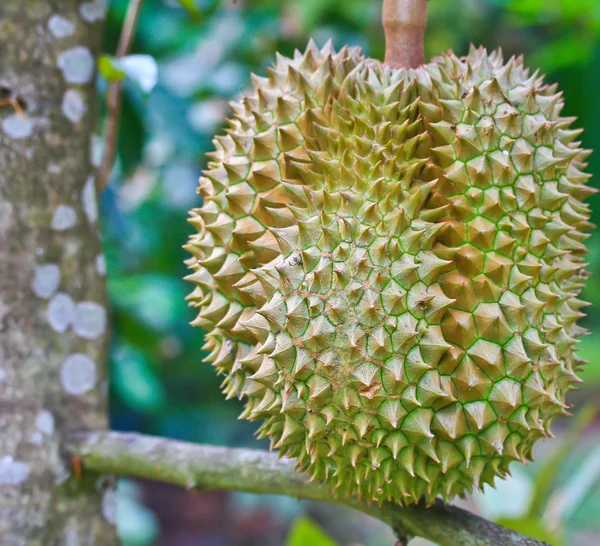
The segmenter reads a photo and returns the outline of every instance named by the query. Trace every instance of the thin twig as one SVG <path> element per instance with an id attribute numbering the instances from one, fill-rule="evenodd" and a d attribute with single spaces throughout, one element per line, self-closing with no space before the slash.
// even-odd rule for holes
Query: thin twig
<path id="1" fill-rule="evenodd" d="M 424 36 L 427 24 L 427 0 L 383 0 L 383 23 L 386 39 L 386 50 L 385 63 L 392 68 L 416 68 L 424 64 Z"/>
<path id="2" fill-rule="evenodd" d="M 363 503 L 354 498 L 336 499 L 328 489 L 318 484 L 309 482 L 306 476 L 294 470 L 294 461 L 287 459 L 280 459 L 274 454 L 262 451 L 200 445 L 141 435 L 112 432 L 98 432 L 73 438 L 68 443 L 69 452 L 82 460 L 84 468 L 105 474 L 117 474 L 179 485 L 191 489 L 220 489 L 261 494 L 285 495 L 297 498 L 337 503 L 362 512 L 385 522 L 406 537 L 420 536 L 443 546 L 545 546 L 542 542 L 523 536 L 458 508 L 440 503 L 430 508 L 420 506 L 402 507 L 388 503 L 378 506 Z"/>
<path id="3" fill-rule="evenodd" d="M 113 168 L 117 152 L 123 87 L 122 80 L 109 83 L 106 100 L 107 110 L 107 118 L 105 132 L 105 142 L 103 159 L 98 171 L 97 186 L 99 191 L 104 190 L 108 184 Z M 128 54 L 132 46 L 141 10 L 145 0 L 131 0 L 129 5 L 115 56 L 118 60 Z"/>

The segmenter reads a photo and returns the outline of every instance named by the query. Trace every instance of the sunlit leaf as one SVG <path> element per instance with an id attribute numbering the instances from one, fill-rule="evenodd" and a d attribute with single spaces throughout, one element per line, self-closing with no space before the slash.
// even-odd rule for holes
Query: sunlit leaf
<path id="1" fill-rule="evenodd" d="M 307 518 L 299 518 L 293 525 L 287 539 L 286 546 L 336 546 L 335 542 L 322 530 L 313 522 Z"/>
<path id="2" fill-rule="evenodd" d="M 539 16 L 541 12 L 542 12 L 547 8 L 545 0 L 510 0 L 507 7 L 508 9 L 522 14 L 533 15 Z"/>
<path id="3" fill-rule="evenodd" d="M 100 73 L 107 81 L 112 82 L 116 82 L 122 80 L 126 76 L 126 72 L 122 68 L 119 63 L 116 59 L 108 55 L 101 55 L 98 61 L 98 68 Z"/>
<path id="4" fill-rule="evenodd" d="M 591 59 L 594 45 L 596 38 L 594 34 L 587 31 L 583 30 L 575 34 L 567 36 L 545 45 L 544 48 L 533 56 L 531 61 L 532 65 L 540 66 L 547 71 L 553 71 L 578 64 L 585 64 Z"/>
<path id="5" fill-rule="evenodd" d="M 117 82 L 123 80 L 126 76 L 133 81 L 147 94 L 151 92 L 158 82 L 158 67 L 154 58 L 149 55 L 130 55 L 118 59 L 107 55 L 104 55 L 99 58 L 98 65 L 101 74 L 108 82 Z"/>
<path id="6" fill-rule="evenodd" d="M 181 6 L 181 7 L 187 11 L 189 15 L 195 19 L 199 19 L 201 17 L 201 13 L 199 9 L 194 0 L 178 0 L 178 2 Z"/>

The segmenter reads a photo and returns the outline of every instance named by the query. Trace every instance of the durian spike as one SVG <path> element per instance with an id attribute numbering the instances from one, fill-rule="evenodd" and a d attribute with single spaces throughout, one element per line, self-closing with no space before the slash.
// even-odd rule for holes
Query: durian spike
<path id="1" fill-rule="evenodd" d="M 424 63 L 424 36 L 427 23 L 427 0 L 383 0 L 383 23 L 386 39 L 386 49 L 385 64 L 393 69 L 406 68 L 417 68 Z"/>
<path id="2" fill-rule="evenodd" d="M 572 120 L 560 117 L 554 94 L 515 59 L 503 66 L 499 54 L 473 48 L 468 58 L 445 54 L 423 67 L 397 70 L 362 56 L 357 48 L 345 48 L 337 53 L 311 45 L 292 60 L 280 56 L 267 81 L 254 79 L 255 87 L 239 104 L 228 136 L 215 138 L 215 150 L 201 183 L 205 204 L 191 212 L 191 224 L 198 231 L 189 240 L 192 292 L 188 299 L 198 316 L 192 324 L 206 329 L 206 358 L 225 379 L 222 387 L 227 398 L 245 398 L 244 418 L 264 422 L 258 434 L 339 497 L 355 495 L 368 502 L 433 503 L 438 495 L 447 500 L 505 476 L 511 460 L 526 460 L 536 440 L 550 436 L 550 420 L 568 411 L 564 396 L 578 380 L 575 373 L 585 361 L 577 357 L 575 343 L 586 331 L 576 324 L 584 304 L 577 297 L 587 277 L 583 255 L 591 211 L 580 201 L 590 193 L 577 134 L 564 133 Z"/>

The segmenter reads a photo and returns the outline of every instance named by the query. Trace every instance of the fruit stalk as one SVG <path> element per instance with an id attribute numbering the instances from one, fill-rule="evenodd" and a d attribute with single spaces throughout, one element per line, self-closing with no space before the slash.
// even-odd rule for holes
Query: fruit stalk
<path id="1" fill-rule="evenodd" d="M 395 69 L 404 68 L 416 68 L 424 64 L 424 36 L 427 24 L 427 0 L 383 0 L 383 23 L 386 39 L 386 49 L 385 64 Z"/>

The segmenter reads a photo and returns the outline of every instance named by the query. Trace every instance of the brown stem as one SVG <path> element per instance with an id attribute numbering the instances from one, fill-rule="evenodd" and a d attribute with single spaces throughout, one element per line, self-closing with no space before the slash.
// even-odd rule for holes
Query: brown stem
<path id="1" fill-rule="evenodd" d="M 383 23 L 386 39 L 386 51 L 385 64 L 395 69 L 404 68 L 416 68 L 424 64 L 424 36 L 427 23 L 427 0 L 383 0 Z"/>
<path id="2" fill-rule="evenodd" d="M 105 146 L 103 159 L 98 171 L 97 184 L 98 190 L 102 191 L 108 184 L 113 168 L 117 153 L 117 149 L 121 110 L 123 85 L 121 81 L 111 82 L 108 88 L 106 101 L 107 107 L 107 117 L 105 133 Z M 115 56 L 118 59 L 127 55 L 131 49 L 141 10 L 145 0 L 131 0 L 128 9 Z"/>

